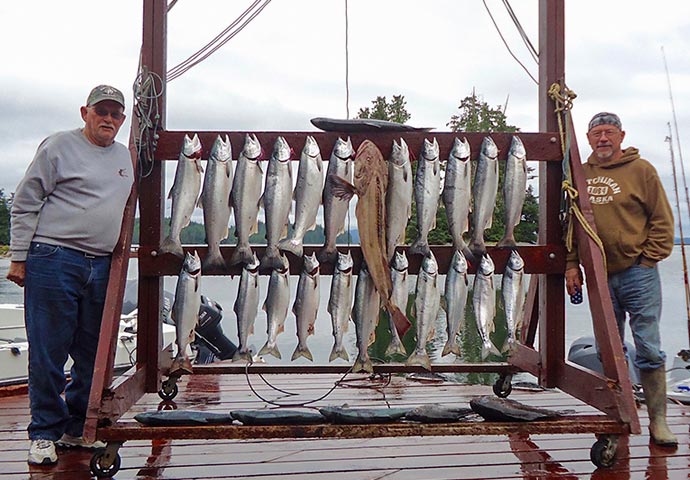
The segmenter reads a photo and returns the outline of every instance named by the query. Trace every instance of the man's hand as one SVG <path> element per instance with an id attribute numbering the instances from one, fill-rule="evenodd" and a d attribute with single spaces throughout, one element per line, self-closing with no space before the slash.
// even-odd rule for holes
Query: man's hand
<path id="1" fill-rule="evenodd" d="M 24 286 L 26 270 L 25 262 L 11 261 L 9 269 L 6 278 L 21 287 Z"/>
<path id="2" fill-rule="evenodd" d="M 577 291 L 582 289 L 582 285 L 583 281 L 581 271 L 579 267 L 573 267 L 566 270 L 565 272 L 566 288 L 569 295 L 574 295 Z"/>

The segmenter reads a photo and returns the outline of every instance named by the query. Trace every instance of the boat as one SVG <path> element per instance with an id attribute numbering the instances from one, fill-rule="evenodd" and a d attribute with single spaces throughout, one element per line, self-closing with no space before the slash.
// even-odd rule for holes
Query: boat
<path id="1" fill-rule="evenodd" d="M 0 386 L 26 383 L 28 376 L 28 344 L 24 321 L 24 306 L 20 304 L 0 304 L 0 366 Z M 127 313 L 121 315 L 118 333 L 118 337 L 114 368 L 116 372 L 122 372 L 135 364 L 137 324 L 137 309 L 135 308 Z M 163 327 L 164 346 L 175 342 L 175 326 L 164 322 Z M 67 373 L 71 367 L 73 360 L 69 359 L 65 367 Z"/>

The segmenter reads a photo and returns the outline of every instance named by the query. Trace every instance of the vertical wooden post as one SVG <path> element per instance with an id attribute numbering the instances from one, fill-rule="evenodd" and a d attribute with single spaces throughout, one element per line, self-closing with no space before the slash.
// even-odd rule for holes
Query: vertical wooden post
<path id="1" fill-rule="evenodd" d="M 553 101 L 548 97 L 548 90 L 553 83 L 563 84 L 565 72 L 564 0 L 539 0 L 539 131 L 555 132 L 559 129 Z M 563 274 L 549 274 L 540 276 L 539 283 L 539 344 L 543 369 L 541 371 L 540 380 L 546 387 L 555 387 L 565 356 L 565 305 Z M 562 234 L 559 216 L 561 192 L 562 166 L 555 162 L 541 162 L 539 169 L 539 244 L 560 243 Z"/>
<path id="2" fill-rule="evenodd" d="M 160 381 L 159 364 L 159 356 L 162 346 L 161 314 L 163 281 L 162 277 L 143 276 L 139 271 L 138 296 L 139 300 L 137 346 L 137 364 L 144 364 L 146 369 L 145 389 L 148 393 L 158 391 Z M 158 110 L 160 117 L 157 121 L 160 129 L 165 130 L 166 108 L 166 67 L 167 0 L 144 0 L 142 50 L 141 54 L 142 66 L 154 75 L 157 82 L 159 77 L 162 84 L 157 85 L 160 95 L 151 101 L 158 102 Z M 161 242 L 163 232 L 165 171 L 164 162 L 155 162 L 150 174 L 140 180 L 140 201 L 139 205 L 140 219 L 140 245 L 152 246 L 155 251 Z"/>

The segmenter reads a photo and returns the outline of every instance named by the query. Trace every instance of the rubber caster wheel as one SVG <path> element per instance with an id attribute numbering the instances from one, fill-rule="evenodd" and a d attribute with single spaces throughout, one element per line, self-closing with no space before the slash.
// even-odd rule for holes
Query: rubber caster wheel
<path id="1" fill-rule="evenodd" d="M 599 468 L 610 468 L 615 462 L 617 443 L 616 441 L 609 438 L 601 438 L 594 443 L 590 451 L 590 459 L 595 466 Z"/>
<path id="2" fill-rule="evenodd" d="M 496 396 L 500 398 L 507 398 L 512 391 L 512 385 L 511 383 L 512 379 L 512 375 L 507 376 L 502 376 L 494 383 L 493 387 L 493 391 Z"/>
<path id="3" fill-rule="evenodd" d="M 169 379 L 162 382 L 162 388 L 158 392 L 159 397 L 164 400 L 167 401 L 174 399 L 177 395 L 179 391 L 177 384 Z"/>
<path id="4" fill-rule="evenodd" d="M 107 453 L 106 448 L 100 448 L 95 451 L 90 462 L 90 470 L 92 474 L 98 478 L 111 478 L 119 471 L 121 464 L 121 458 L 119 454 L 109 455 Z"/>

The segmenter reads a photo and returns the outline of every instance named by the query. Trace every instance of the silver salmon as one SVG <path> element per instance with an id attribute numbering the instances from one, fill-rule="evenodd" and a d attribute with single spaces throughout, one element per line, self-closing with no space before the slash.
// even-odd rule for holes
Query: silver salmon
<path id="1" fill-rule="evenodd" d="M 241 275 L 236 301 L 234 305 L 234 311 L 237 318 L 239 342 L 238 348 L 234 355 L 233 360 L 251 360 L 254 352 L 251 351 L 248 342 L 249 336 L 254 333 L 254 325 L 258 311 L 259 297 L 259 288 L 258 273 L 259 263 L 258 259 L 254 253 L 252 253 L 252 259 L 249 263 L 244 265 Z"/>
<path id="2" fill-rule="evenodd" d="M 520 332 L 522 325 L 524 316 L 524 312 L 523 308 L 525 299 L 523 288 L 524 266 L 524 261 L 515 249 L 511 254 L 502 278 L 502 295 L 507 325 L 507 336 L 502 349 L 503 353 L 510 352 L 519 340 Z"/>
<path id="3" fill-rule="evenodd" d="M 320 298 L 320 284 L 319 263 L 313 252 L 311 256 L 304 255 L 304 261 L 298 284 L 295 301 L 292 310 L 296 318 L 298 343 L 292 356 L 293 361 L 300 357 L 304 357 L 313 361 L 313 357 L 311 352 L 308 347 L 307 342 L 308 337 L 314 333 L 314 327 L 318 313 Z"/>
<path id="4" fill-rule="evenodd" d="M 462 353 L 458 341 L 458 335 L 464 329 L 466 304 L 468 296 L 469 287 L 468 274 L 468 264 L 464 254 L 460 251 L 456 250 L 453 256 L 449 270 L 446 277 L 445 290 L 447 329 L 448 338 L 442 352 L 442 356 L 452 353 L 459 357 Z"/>
<path id="5" fill-rule="evenodd" d="M 397 245 L 404 243 L 406 227 L 412 212 L 412 203 L 413 181 L 408 145 L 401 137 L 399 145 L 394 139 L 391 155 L 388 161 L 388 188 L 386 194 L 386 225 L 387 259 L 392 261 Z"/>
<path id="6" fill-rule="evenodd" d="M 446 214 L 448 221 L 448 227 L 452 237 L 455 250 L 465 253 L 467 248 L 463 235 L 469 231 L 469 217 L 471 208 L 472 188 L 472 180 L 470 155 L 471 155 L 469 142 L 464 138 L 462 142 L 456 137 L 447 162 L 442 199 L 446 209 Z"/>
<path id="7" fill-rule="evenodd" d="M 268 165 L 263 198 L 265 213 L 265 219 L 267 246 L 261 261 L 262 268 L 280 268 L 282 264 L 278 247 L 278 242 L 283 234 L 287 232 L 288 219 L 292 202 L 292 170 L 290 158 L 291 151 L 287 141 L 280 135 L 276 141 Z"/>
<path id="8" fill-rule="evenodd" d="M 495 268 L 492 260 L 488 254 L 483 254 L 479 267 L 476 273 L 473 288 L 473 304 L 477 327 L 482 341 L 482 347 L 481 356 L 484 361 L 491 353 L 498 356 L 502 355 L 495 346 L 489 336 L 495 331 L 496 298 L 495 295 L 494 272 Z"/>
<path id="9" fill-rule="evenodd" d="M 289 276 L 289 265 L 285 256 L 281 255 L 282 267 L 272 270 L 269 280 L 268 287 L 268 292 L 262 309 L 266 312 L 267 320 L 267 340 L 265 344 L 259 352 L 259 356 L 269 354 L 280 359 L 282 357 L 277 345 L 277 338 L 284 330 L 284 326 L 288 313 L 290 297 Z"/>
<path id="10" fill-rule="evenodd" d="M 408 286 L 408 271 L 409 263 L 407 257 L 404 252 L 395 252 L 394 258 L 391 267 L 391 272 L 393 288 L 392 299 L 393 303 L 399 307 L 401 311 L 406 312 L 409 293 Z M 390 356 L 394 354 L 402 355 L 406 355 L 406 351 L 394 323 L 393 317 L 388 313 L 391 340 L 385 355 Z"/>
<path id="11" fill-rule="evenodd" d="M 417 281 L 415 298 L 416 324 L 417 339 L 415 351 L 407 360 L 407 365 L 418 365 L 428 370 L 431 370 L 430 358 L 426 349 L 427 343 L 432 340 L 434 333 L 434 325 L 436 321 L 440 305 L 440 292 L 438 284 L 438 266 L 435 257 L 431 251 L 424 259 L 422 263 L 422 268 L 418 274 Z"/>
<path id="12" fill-rule="evenodd" d="M 312 136 L 307 136 L 300 158 L 296 183 L 293 195 L 295 202 L 295 219 L 292 232 L 289 237 L 279 241 L 278 249 L 289 252 L 296 256 L 301 258 L 303 254 L 303 240 L 306 233 L 315 228 L 318 209 L 321 202 L 324 178 L 323 167 L 323 162 L 318 144 Z"/>
<path id="13" fill-rule="evenodd" d="M 192 365 L 187 353 L 187 348 L 194 338 L 194 333 L 198 322 L 198 318 L 201 301 L 200 283 L 201 279 L 201 262 L 196 250 L 193 255 L 187 252 L 178 278 L 171 315 L 176 327 L 176 336 L 177 352 L 169 372 L 182 371 L 192 373 Z"/>
<path id="14" fill-rule="evenodd" d="M 335 263 L 337 259 L 336 239 L 339 234 L 343 232 L 349 205 L 349 199 L 339 198 L 333 194 L 331 186 L 327 180 L 323 190 L 325 243 L 319 254 L 318 258 L 321 263 Z M 352 159 L 354 152 L 349 136 L 345 142 L 340 138 L 336 141 L 330 158 L 326 176 L 338 176 L 351 183 L 354 169 Z"/>
<path id="15" fill-rule="evenodd" d="M 441 172 L 438 143 L 434 137 L 433 143 L 425 139 L 417 167 L 414 186 L 414 193 L 417 211 L 417 226 L 418 232 L 417 237 L 409 249 L 410 254 L 428 255 L 430 251 L 428 243 L 428 233 L 436 227 L 436 216 L 438 208 L 440 193 L 440 182 Z"/>
<path id="16" fill-rule="evenodd" d="M 333 274 L 329 299 L 327 310 L 331 317 L 334 340 L 334 344 L 328 360 L 331 362 L 338 358 L 349 361 L 349 356 L 343 344 L 343 338 L 348 329 L 349 322 L 351 317 L 354 284 L 352 274 L 353 260 L 349 250 L 346 254 L 338 253 L 338 259 L 335 270 Z"/>
<path id="17" fill-rule="evenodd" d="M 503 188 L 505 218 L 504 216 L 505 231 L 502 239 L 498 242 L 497 246 L 502 247 L 512 247 L 516 246 L 516 241 L 514 235 L 514 229 L 520 223 L 526 192 L 527 175 L 526 152 L 523 143 L 517 136 L 513 136 L 507 160 Z"/>
<path id="18" fill-rule="evenodd" d="M 256 136 L 247 134 L 245 138 L 245 143 L 237 161 L 231 196 L 231 203 L 235 220 L 235 231 L 238 241 L 230 262 L 231 265 L 242 263 L 246 265 L 252 262 L 253 253 L 249 243 L 249 238 L 251 234 L 257 231 L 259 206 L 261 195 L 263 171 L 260 164 L 261 146 Z"/>
<path id="19" fill-rule="evenodd" d="M 472 238 L 469 248 L 476 259 L 480 258 L 486 251 L 484 239 L 484 231 L 492 226 L 492 218 L 495 205 L 498 185 L 498 150 L 491 137 L 485 137 L 482 143 L 481 151 L 478 158 L 473 187 L 474 208 L 472 214 Z"/>
<path id="20" fill-rule="evenodd" d="M 367 349 L 375 341 L 375 330 L 379 320 L 380 306 L 380 297 L 375 287 L 367 267 L 365 263 L 362 263 L 357 279 L 355 290 L 355 298 L 352 315 L 355 325 L 358 354 L 353 367 L 353 372 L 363 372 L 373 373 L 373 365 Z"/>
<path id="21" fill-rule="evenodd" d="M 231 212 L 230 199 L 233 177 L 232 154 L 231 144 L 227 135 L 223 139 L 219 134 L 214 143 L 207 164 L 202 191 L 199 201 L 199 206 L 203 208 L 204 225 L 208 247 L 208 251 L 202 263 L 202 268 L 205 273 L 215 271 L 224 271 L 226 264 L 221 254 L 220 245 L 221 241 L 227 238 L 229 233 L 228 225 Z"/>
<path id="22" fill-rule="evenodd" d="M 202 146 L 197 134 L 191 139 L 185 134 L 182 150 L 179 155 L 173 184 L 168 196 L 172 201 L 172 209 L 169 234 L 163 241 L 159 250 L 159 254 L 171 253 L 183 259 L 184 253 L 180 239 L 180 233 L 189 223 L 195 207 L 201 186 L 201 175 L 203 171 L 201 164 Z"/>

